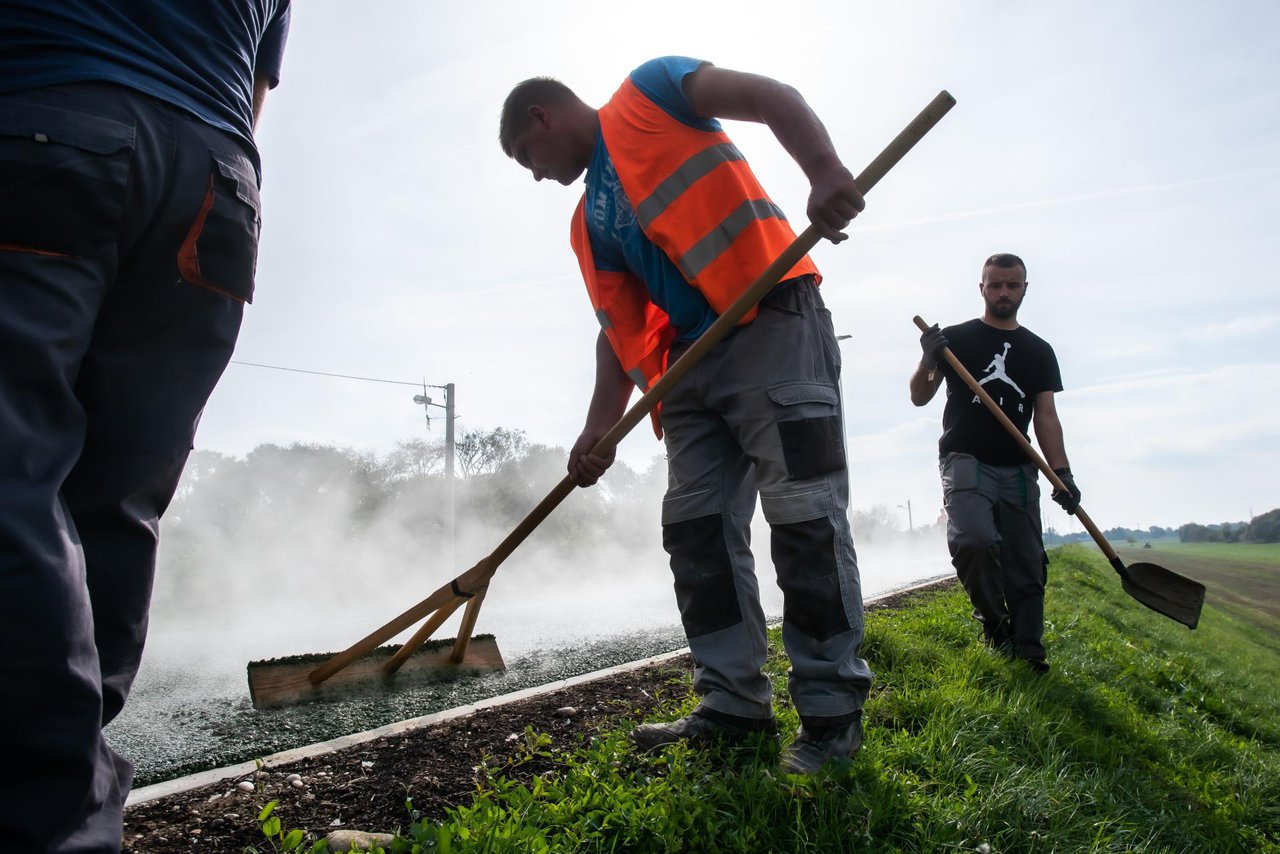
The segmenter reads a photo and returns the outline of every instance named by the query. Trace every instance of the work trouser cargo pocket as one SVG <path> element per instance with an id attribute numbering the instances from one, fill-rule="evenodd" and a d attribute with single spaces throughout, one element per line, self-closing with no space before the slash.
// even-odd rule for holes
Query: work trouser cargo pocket
<path id="1" fill-rule="evenodd" d="M 770 386 L 766 392 L 778 411 L 777 426 L 788 476 L 794 480 L 803 480 L 844 469 L 846 465 L 837 392 L 833 384 L 807 381 L 793 381 Z"/>
<path id="2" fill-rule="evenodd" d="M 955 453 L 950 453 L 943 458 L 940 464 L 941 478 L 944 496 L 956 491 L 968 491 L 975 490 L 978 485 L 979 461 L 970 455 Z"/>
<path id="3" fill-rule="evenodd" d="M 0 101 L 0 250 L 89 258 L 115 242 L 119 233 L 134 141 L 133 126 L 87 112 L 24 102 L 14 96 Z"/>
<path id="4" fill-rule="evenodd" d="M 211 164 L 207 190 L 200 209 L 178 253 L 178 269 L 183 280 L 244 302 L 252 302 L 258 243 L 261 223 L 259 194 L 253 166 L 241 155 L 213 151 L 211 155 Z"/>

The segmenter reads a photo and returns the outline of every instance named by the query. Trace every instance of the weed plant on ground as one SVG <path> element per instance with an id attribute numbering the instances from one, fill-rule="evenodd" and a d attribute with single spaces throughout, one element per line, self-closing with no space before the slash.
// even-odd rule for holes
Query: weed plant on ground
<path id="1" fill-rule="evenodd" d="M 1069 545 L 1052 553 L 1045 637 L 1053 670 L 1044 677 L 983 647 L 963 592 L 954 590 L 914 600 L 901 610 L 869 613 L 863 652 L 878 677 L 866 710 L 866 741 L 858 757 L 809 779 L 778 772 L 775 746 L 763 741 L 738 749 L 697 750 L 678 745 L 654 756 L 637 755 L 622 730 L 599 733 L 570 751 L 552 751 L 536 732 L 526 732 L 524 752 L 511 762 L 547 768 L 527 785 L 510 781 L 502 767 L 491 767 L 472 803 L 453 809 L 443 822 L 413 822 L 390 850 L 410 852 L 787 852 L 904 851 L 1074 852 L 1079 851 L 1280 852 L 1280 660 L 1247 623 L 1208 607 L 1199 629 L 1190 632 L 1125 597 L 1110 567 L 1095 552 Z M 769 662 L 783 732 L 793 733 L 798 720 L 785 692 L 786 659 L 777 648 Z M 671 703 L 663 720 L 689 712 L 696 702 L 688 697 Z"/>

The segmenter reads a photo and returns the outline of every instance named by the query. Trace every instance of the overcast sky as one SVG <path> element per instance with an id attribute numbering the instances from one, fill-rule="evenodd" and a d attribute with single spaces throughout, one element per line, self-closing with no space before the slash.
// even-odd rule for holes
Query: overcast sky
<path id="1" fill-rule="evenodd" d="M 847 242 L 815 251 L 843 350 L 853 508 L 912 503 L 916 522 L 933 520 L 942 504 L 935 462 L 943 396 L 921 410 L 910 405 L 905 382 L 920 355 L 912 315 L 949 325 L 978 315 L 981 260 L 999 250 L 1025 257 L 1031 282 L 1020 320 L 1057 349 L 1066 388 L 1058 400 L 1069 455 L 1090 514 L 1103 528 L 1240 520 L 1280 505 L 1280 295 L 1275 268 L 1280 194 L 1280 5 L 1272 2 L 962 3 L 819 2 L 469 3 L 305 1 L 296 4 L 281 86 L 270 95 L 261 129 L 265 209 L 256 301 L 247 312 L 237 360 L 370 377 L 457 385 L 461 428 L 518 427 L 533 441 L 567 447 L 578 435 L 591 389 L 596 326 L 568 242 L 568 221 L 581 189 L 534 183 L 495 143 L 499 106 L 512 85 L 535 74 L 557 75 L 594 106 L 606 100 L 633 67 L 655 55 L 684 54 L 793 83 L 823 119 L 848 167 L 856 173 L 942 88 L 959 101 L 949 116 L 873 191 Z M 262 443 L 321 442 L 385 452 L 400 440 L 428 435 L 412 389 L 231 365 L 206 410 L 196 446 L 239 455 Z M 794 221 L 802 218 L 808 183 L 764 127 L 727 123 L 767 189 Z M 620 447 L 621 458 L 641 468 L 663 449 L 643 424 Z M 1051 503 L 1045 521 L 1063 531 L 1080 529 Z M 442 419 L 427 438 L 443 437 Z"/>

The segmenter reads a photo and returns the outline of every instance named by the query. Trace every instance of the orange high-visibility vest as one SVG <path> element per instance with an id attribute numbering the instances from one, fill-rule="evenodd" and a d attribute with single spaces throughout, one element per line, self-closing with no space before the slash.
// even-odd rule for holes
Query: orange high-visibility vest
<path id="1" fill-rule="evenodd" d="M 601 134 L 623 189 L 646 236 L 662 249 L 690 284 L 700 291 L 716 313 L 722 313 L 796 238 L 783 213 L 766 194 L 740 152 L 724 132 L 694 129 L 671 116 L 627 80 L 599 112 Z M 571 241 L 578 258 L 591 303 L 624 370 L 643 391 L 648 389 L 665 368 L 666 353 L 676 334 L 664 312 L 650 301 L 645 283 L 631 273 L 601 270 L 594 265 L 588 236 L 584 195 L 574 214 Z M 807 255 L 782 278 L 792 278 L 809 274 L 821 281 L 816 267 Z M 754 307 L 739 323 L 749 323 L 756 315 Z"/>

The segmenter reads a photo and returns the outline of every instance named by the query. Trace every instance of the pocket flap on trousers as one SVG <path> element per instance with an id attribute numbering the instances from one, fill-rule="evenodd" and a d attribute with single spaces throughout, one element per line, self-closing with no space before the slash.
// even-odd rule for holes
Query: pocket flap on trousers
<path id="1" fill-rule="evenodd" d="M 774 403 L 785 406 L 793 405 L 801 403 L 824 403 L 834 406 L 838 404 L 838 395 L 834 386 L 830 384 L 806 381 L 795 381 L 775 385 L 767 388 L 767 394 Z"/>
<path id="2" fill-rule="evenodd" d="M 213 151 L 213 157 L 218 171 L 227 182 L 235 186 L 237 197 L 252 208 L 256 213 L 260 213 L 259 191 L 252 167 L 243 157 Z"/>
<path id="3" fill-rule="evenodd" d="M 0 110 L 0 136 L 18 137 L 45 143 L 49 142 L 68 145 L 97 154 L 109 154 L 132 145 L 134 140 L 134 128 L 130 125 L 96 115 L 92 116 L 92 123 L 86 122 L 86 114 L 47 107 L 25 104 L 20 108 L 7 107 Z"/>

